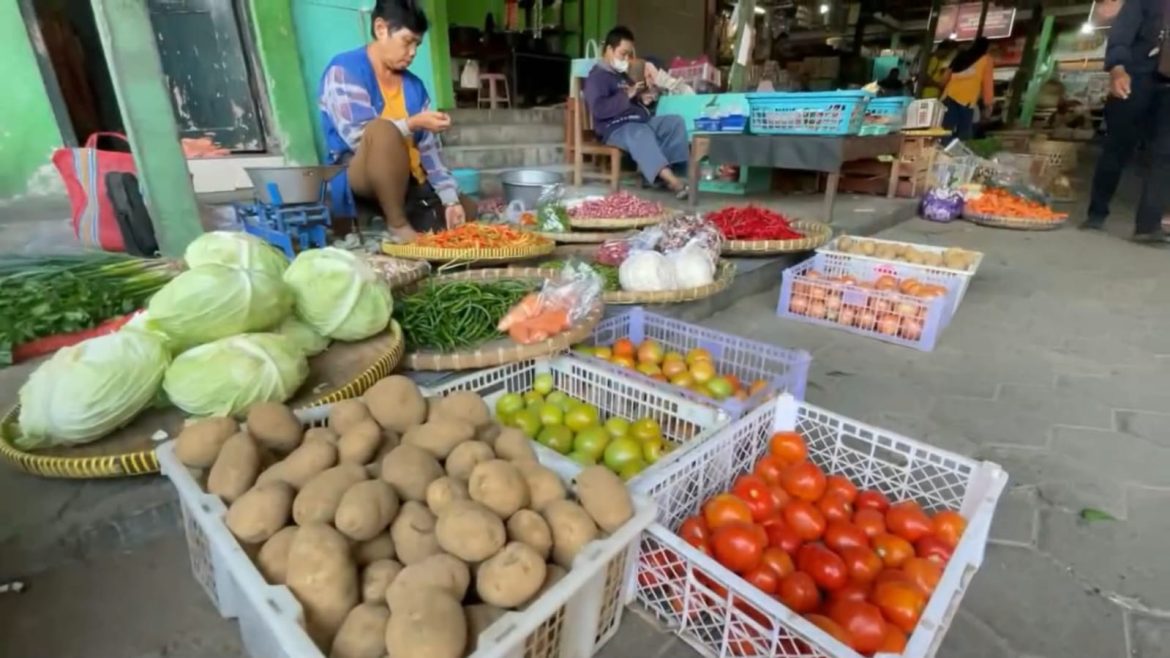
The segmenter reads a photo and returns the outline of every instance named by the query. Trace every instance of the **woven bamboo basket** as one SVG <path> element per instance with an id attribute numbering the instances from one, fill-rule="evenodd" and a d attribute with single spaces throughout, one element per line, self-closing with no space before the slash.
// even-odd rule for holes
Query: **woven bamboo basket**
<path id="1" fill-rule="evenodd" d="M 528 345 L 519 345 L 506 336 L 485 343 L 474 348 L 455 352 L 441 352 L 430 350 L 420 350 L 406 353 L 402 362 L 404 368 L 419 371 L 445 371 L 478 369 L 497 366 L 547 356 L 566 351 L 589 336 L 604 315 L 604 303 L 600 299 L 587 316 L 565 332 L 544 341 Z M 433 277 L 424 284 L 456 281 L 487 282 L 507 280 L 529 280 L 540 282 L 557 274 L 555 270 L 535 268 L 498 268 L 492 269 L 472 270 Z"/>
<path id="2" fill-rule="evenodd" d="M 411 260 L 375 254 L 366 257 L 369 263 L 387 282 L 391 289 L 396 289 L 407 286 L 424 278 L 430 273 L 430 266 L 427 261 L 419 260 Z M 392 261 L 407 264 L 406 269 L 399 268 L 391 272 L 388 264 Z"/>
<path id="3" fill-rule="evenodd" d="M 1028 231 L 1046 231 L 1059 229 L 1067 223 L 1067 218 L 1053 221 L 979 214 L 970 212 L 964 212 L 963 217 L 975 224 L 989 227 Z"/>
<path id="4" fill-rule="evenodd" d="M 628 237 L 631 234 L 627 232 L 603 232 L 581 231 L 559 232 L 558 233 L 548 232 L 540 232 L 536 234 L 560 244 L 599 244 L 609 240 L 620 239 Z"/>
<path id="5" fill-rule="evenodd" d="M 696 287 L 666 291 L 641 292 L 633 291 L 607 291 L 603 297 L 606 304 L 621 305 L 647 305 L 680 303 L 694 301 L 710 297 L 727 289 L 734 280 L 736 268 L 734 264 L 726 260 L 721 260 L 716 271 L 715 280 L 710 284 Z"/>
<path id="6" fill-rule="evenodd" d="M 555 242 L 543 239 L 530 245 L 495 248 L 465 249 L 450 249 L 435 247 L 422 247 L 410 244 L 405 245 L 388 242 L 383 243 L 383 251 L 386 255 L 401 258 L 442 263 L 503 263 L 521 261 L 539 257 L 552 253 L 555 248 Z"/>
<path id="7" fill-rule="evenodd" d="M 821 222 L 809 220 L 797 220 L 792 223 L 792 228 L 804 234 L 804 238 L 789 240 L 729 240 L 725 242 L 722 252 L 724 256 L 734 255 L 743 256 L 765 256 L 789 253 L 796 253 L 814 250 L 822 246 L 832 238 L 833 230 L 829 225 Z"/>
<path id="8" fill-rule="evenodd" d="M 655 225 L 672 216 L 671 212 L 665 212 L 660 214 L 646 217 L 632 218 L 603 218 L 581 219 L 570 217 L 570 224 L 573 229 L 629 230 L 643 228 Z"/>
<path id="9" fill-rule="evenodd" d="M 175 408 L 146 410 L 126 426 L 95 442 L 80 446 L 27 451 L 15 446 L 20 433 L 19 420 L 20 407 L 16 404 L 0 421 L 0 457 L 21 471 L 43 477 L 69 479 L 101 479 L 151 474 L 159 472 L 152 436 L 161 429 L 174 437 L 184 425 L 184 415 Z M 312 407 L 360 396 L 378 380 L 389 375 L 402 359 L 405 347 L 402 332 L 395 322 L 386 333 L 361 341 L 350 343 L 336 343 L 323 353 L 310 359 L 310 373 L 298 395 L 287 403 L 294 407 Z"/>
<path id="10" fill-rule="evenodd" d="M 1045 157 L 1048 161 L 1050 169 L 1055 172 L 1070 173 L 1076 170 L 1078 153 L 1080 146 L 1077 142 L 1060 141 L 1043 139 L 1044 140 L 1033 140 L 1028 147 L 1031 154 Z"/>

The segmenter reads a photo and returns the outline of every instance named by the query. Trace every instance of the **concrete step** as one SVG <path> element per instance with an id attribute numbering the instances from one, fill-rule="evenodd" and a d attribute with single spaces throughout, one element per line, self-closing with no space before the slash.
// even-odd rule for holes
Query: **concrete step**
<path id="1" fill-rule="evenodd" d="M 564 120 L 564 108 L 501 109 L 478 109 L 464 108 L 451 110 L 447 112 L 451 117 L 453 125 L 515 124 L 528 125 L 539 123 L 552 124 L 563 126 Z"/>
<path id="2" fill-rule="evenodd" d="M 443 149 L 444 160 L 450 168 L 492 169 L 496 168 L 540 166 L 565 163 L 564 144 L 559 142 L 538 142 L 516 143 L 509 145 L 487 145 L 447 147 Z"/>
<path id="3" fill-rule="evenodd" d="M 534 142 L 549 143 L 565 140 L 563 126 L 551 123 L 513 124 L 462 124 L 455 122 L 450 129 L 442 134 L 443 147 L 493 145 L 508 145 L 525 142 L 530 143 Z"/>

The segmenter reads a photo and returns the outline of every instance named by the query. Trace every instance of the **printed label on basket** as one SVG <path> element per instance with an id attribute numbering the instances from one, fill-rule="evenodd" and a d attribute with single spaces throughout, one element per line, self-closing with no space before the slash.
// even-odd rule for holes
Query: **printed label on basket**
<path id="1" fill-rule="evenodd" d="M 861 290 L 847 289 L 842 293 L 842 304 L 862 306 L 867 303 L 869 296 L 867 292 Z"/>
<path id="2" fill-rule="evenodd" d="M 889 275 L 898 278 L 900 273 L 896 266 L 885 264 L 879 264 L 874 266 L 874 271 L 880 275 Z"/>

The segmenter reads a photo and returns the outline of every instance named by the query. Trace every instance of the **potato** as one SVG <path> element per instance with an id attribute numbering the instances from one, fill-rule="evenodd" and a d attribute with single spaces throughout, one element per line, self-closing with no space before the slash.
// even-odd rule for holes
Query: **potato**
<path id="1" fill-rule="evenodd" d="M 354 562 L 360 567 L 366 566 L 380 560 L 390 560 L 396 558 L 396 550 L 390 532 L 386 531 L 369 540 L 354 543 L 351 551 Z"/>
<path id="2" fill-rule="evenodd" d="M 338 460 L 342 463 L 367 464 L 374 458 L 383 442 L 382 430 L 372 418 L 356 423 L 340 436 L 338 443 Z"/>
<path id="3" fill-rule="evenodd" d="M 422 588 L 406 598 L 391 615 L 385 634 L 385 649 L 388 654 L 396 658 L 461 658 L 466 644 L 466 620 L 459 602 L 442 590 L 434 588 Z"/>
<path id="4" fill-rule="evenodd" d="M 414 445 L 403 444 L 390 451 L 383 459 L 381 477 L 393 487 L 402 500 L 425 501 L 427 485 L 444 475 L 443 469 L 432 454 Z"/>
<path id="5" fill-rule="evenodd" d="M 481 503 L 503 518 L 507 518 L 520 509 L 528 506 L 530 501 L 528 486 L 517 467 L 511 463 L 500 459 L 495 459 L 475 465 L 468 483 L 468 488 L 471 499 Z"/>
<path id="6" fill-rule="evenodd" d="M 382 441 L 372 463 L 380 466 L 386 454 L 387 454 L 400 445 L 400 436 L 395 432 L 391 430 L 382 430 Z"/>
<path id="7" fill-rule="evenodd" d="M 471 501 L 459 501 L 450 503 L 438 518 L 435 531 L 439 546 L 445 551 L 471 563 L 483 561 L 496 553 L 505 545 L 507 536 L 504 524 L 498 515 L 484 505 Z"/>
<path id="8" fill-rule="evenodd" d="M 239 426 L 234 419 L 223 417 L 210 417 L 186 425 L 175 440 L 174 453 L 181 463 L 192 468 L 208 468 L 213 465 L 224 443 L 233 435 L 239 431 Z"/>
<path id="9" fill-rule="evenodd" d="M 460 419 L 437 418 L 412 428 L 402 435 L 402 444 L 415 446 L 428 452 L 438 459 L 446 459 L 455 447 L 464 442 L 469 441 L 474 437 L 475 429 L 473 425 Z"/>
<path id="10" fill-rule="evenodd" d="M 391 613 L 382 603 L 363 603 L 352 609 L 346 617 L 332 643 L 329 658 L 382 658 L 385 652 L 385 629 Z"/>
<path id="11" fill-rule="evenodd" d="M 464 610 L 467 626 L 467 646 L 465 650 L 465 654 L 473 653 L 477 649 L 479 635 L 505 614 L 504 610 L 488 604 L 481 603 L 466 606 Z"/>
<path id="12" fill-rule="evenodd" d="M 225 441 L 209 472 L 207 483 L 207 493 L 220 496 L 225 502 L 230 504 L 253 486 L 259 473 L 261 457 L 259 447 L 247 433 L 240 431 Z"/>
<path id="13" fill-rule="evenodd" d="M 537 455 L 530 439 L 518 429 L 509 427 L 503 427 L 493 445 L 494 450 L 497 458 L 516 462 L 521 461 L 538 461 Z"/>
<path id="14" fill-rule="evenodd" d="M 389 586 L 404 568 L 402 564 L 392 559 L 380 559 L 369 564 L 361 571 L 361 585 L 362 601 L 366 603 L 376 603 L 385 604 L 385 595 Z"/>
<path id="15" fill-rule="evenodd" d="M 565 486 L 558 475 L 553 471 L 537 462 L 519 461 L 514 464 L 523 477 L 529 489 L 530 497 L 529 508 L 538 511 L 550 502 L 566 498 L 567 494 Z"/>
<path id="16" fill-rule="evenodd" d="M 334 526 L 343 534 L 354 541 L 366 541 L 385 531 L 398 512 L 399 500 L 390 485 L 380 480 L 366 480 L 355 484 L 345 491 L 337 506 L 334 517 Z"/>
<path id="17" fill-rule="evenodd" d="M 878 248 L 875 242 L 866 240 L 858 240 L 858 246 L 861 255 L 872 256 L 875 254 Z"/>
<path id="18" fill-rule="evenodd" d="M 552 558 L 555 563 L 567 569 L 571 569 L 573 560 L 582 547 L 597 538 L 598 530 L 593 520 L 583 507 L 569 500 L 561 500 L 549 503 L 541 512 L 551 531 L 553 540 Z"/>
<path id="19" fill-rule="evenodd" d="M 426 499 L 427 505 L 431 512 L 437 516 L 441 515 L 444 509 L 453 502 L 463 500 L 470 500 L 466 484 L 461 480 L 446 476 L 434 481 L 428 486 Z"/>
<path id="20" fill-rule="evenodd" d="M 407 501 L 401 507 L 399 514 L 391 524 L 390 532 L 399 561 L 406 565 L 417 563 L 429 556 L 442 552 L 435 533 L 436 519 L 425 506 L 415 501 Z"/>
<path id="21" fill-rule="evenodd" d="M 465 563 L 453 556 L 445 553 L 439 553 L 428 557 L 420 562 L 406 566 L 393 581 L 385 592 L 385 600 L 392 611 L 398 610 L 404 597 L 419 589 L 428 587 L 441 589 L 459 601 L 464 598 L 471 582 L 471 575 L 468 567 Z"/>
<path id="22" fill-rule="evenodd" d="M 313 478 L 337 463 L 337 450 L 335 446 L 322 440 L 311 439 L 309 434 L 315 430 L 309 430 L 301 446 L 295 450 L 281 461 L 264 470 L 257 480 L 257 485 L 275 481 L 282 481 L 288 483 L 295 489 L 300 490 Z"/>
<path id="23" fill-rule="evenodd" d="M 477 593 L 484 602 L 502 608 L 515 608 L 524 605 L 538 592 L 545 581 L 547 567 L 543 558 L 528 545 L 518 542 L 511 542 L 502 550 L 479 566 L 476 579 Z"/>
<path id="24" fill-rule="evenodd" d="M 280 454 L 287 454 L 296 448 L 301 442 L 304 431 L 303 426 L 289 407 L 279 402 L 261 402 L 251 405 L 248 409 L 245 421 L 246 428 L 259 445 Z"/>
<path id="25" fill-rule="evenodd" d="M 427 404 L 416 384 L 406 377 L 398 375 L 382 379 L 373 385 L 363 396 L 371 414 L 381 427 L 402 434 L 412 427 L 423 423 L 427 417 Z"/>
<path id="26" fill-rule="evenodd" d="M 333 430 L 326 427 L 314 427 L 306 430 L 304 437 L 303 444 L 312 441 L 323 441 L 335 447 L 338 445 L 339 435 Z"/>
<path id="27" fill-rule="evenodd" d="M 235 500 L 226 512 L 226 525 L 233 535 L 243 543 L 252 544 L 265 542 L 288 523 L 295 492 L 289 484 L 282 482 L 272 482 L 261 485 L 257 485 Z"/>
<path id="28" fill-rule="evenodd" d="M 477 428 L 476 436 L 476 440 L 487 444 L 493 446 L 503 427 L 498 423 L 493 421 L 487 425 Z"/>
<path id="29" fill-rule="evenodd" d="M 311 523 L 300 527 L 294 538 L 289 552 L 286 583 L 303 608 L 306 628 L 311 638 L 323 650 L 331 645 L 332 640 L 342 625 L 348 613 L 359 602 L 359 593 L 357 569 L 350 557 L 348 541 L 338 531 L 323 523 Z"/>
<path id="30" fill-rule="evenodd" d="M 349 488 L 367 478 L 363 467 L 353 464 L 341 464 L 321 472 L 310 480 L 298 493 L 293 504 L 293 517 L 296 523 L 303 526 L 312 523 L 332 523 L 342 497 Z"/>
<path id="31" fill-rule="evenodd" d="M 506 525 L 508 541 L 524 543 L 535 550 L 546 562 L 552 549 L 552 538 L 551 531 L 547 523 L 540 514 L 530 509 L 521 509 L 509 518 Z"/>
<path id="32" fill-rule="evenodd" d="M 494 422 L 490 411 L 480 395 L 471 391 L 456 391 L 437 401 L 428 410 L 428 419 L 442 418 L 462 420 L 471 424 L 475 429 L 478 436 L 481 432 L 485 434 L 493 434 L 497 431 L 492 426 Z M 495 436 L 483 436 L 480 440 L 492 440 Z"/>
<path id="33" fill-rule="evenodd" d="M 330 406 L 328 427 L 339 436 L 343 435 L 355 426 L 367 420 L 374 420 L 364 401 L 356 399 L 347 399 L 335 403 Z"/>
<path id="34" fill-rule="evenodd" d="M 843 235 L 837 239 L 836 250 L 847 252 L 855 245 L 854 239 L 847 235 Z"/>
<path id="35" fill-rule="evenodd" d="M 471 472 L 477 464 L 494 459 L 495 454 L 492 448 L 486 443 L 479 441 L 467 441 L 456 446 L 446 458 L 445 467 L 448 475 L 466 482 L 470 479 Z"/>
<path id="36" fill-rule="evenodd" d="M 280 530 L 270 537 L 262 546 L 256 558 L 257 566 L 267 582 L 273 585 L 285 585 L 288 557 L 292 542 L 298 529 L 296 526 L 288 526 Z"/>
<path id="37" fill-rule="evenodd" d="M 631 497 L 623 481 L 605 466 L 595 465 L 584 468 L 575 478 L 575 492 L 580 503 L 600 528 L 608 533 L 612 533 L 633 517 L 634 511 Z"/>

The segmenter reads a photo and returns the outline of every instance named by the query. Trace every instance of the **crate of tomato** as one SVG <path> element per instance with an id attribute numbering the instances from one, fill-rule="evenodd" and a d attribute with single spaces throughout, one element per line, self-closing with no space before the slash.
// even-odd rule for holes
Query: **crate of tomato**
<path id="1" fill-rule="evenodd" d="M 643 611 L 663 622 L 706 657 L 751 656 L 855 658 L 885 653 L 920 658 L 933 657 L 970 581 L 981 564 L 995 508 L 1008 478 L 999 465 L 969 459 L 841 416 L 783 395 L 773 404 L 759 408 L 638 488 L 658 503 L 659 519 L 644 533 L 636 569 L 635 593 Z"/>

